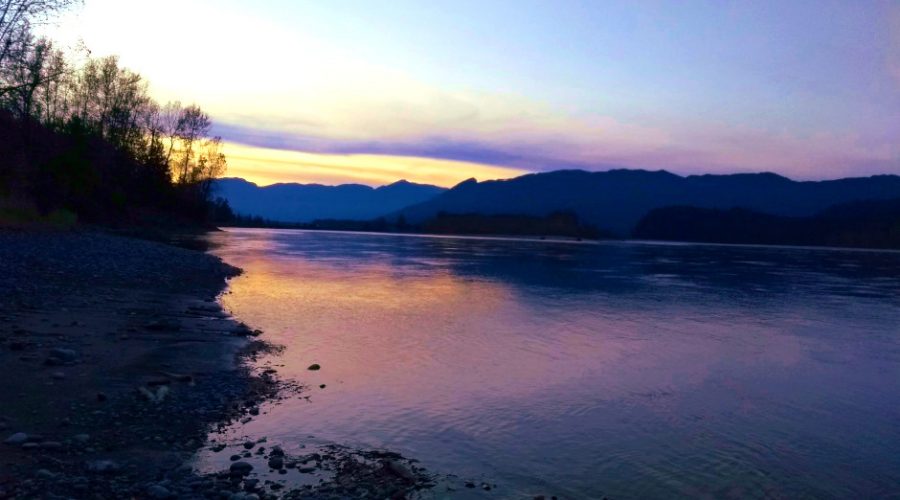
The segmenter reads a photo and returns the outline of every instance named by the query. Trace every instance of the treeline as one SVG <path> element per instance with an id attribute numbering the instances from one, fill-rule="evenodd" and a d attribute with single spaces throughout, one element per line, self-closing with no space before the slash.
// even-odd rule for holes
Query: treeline
<path id="1" fill-rule="evenodd" d="M 772 215 L 744 209 L 717 210 L 692 207 L 670 207 L 653 210 L 640 221 L 633 236 L 640 239 L 722 243 L 887 248 L 900 249 L 900 199 L 877 201 L 863 201 L 833 206 L 810 217 L 789 217 Z"/>
<path id="2" fill-rule="evenodd" d="M 50 40 L 34 35 L 34 27 L 77 2 L 70 0 L 0 0 L 0 138 L 0 214 L 33 209 L 44 214 L 57 210 L 67 210 L 90 222 L 115 223 L 203 222 L 210 216 L 213 180 L 226 172 L 226 160 L 219 137 L 210 137 L 211 118 L 197 106 L 175 102 L 160 104 L 150 97 L 147 81 L 135 72 L 122 66 L 116 57 L 93 58 L 78 51 L 63 51 Z"/>
<path id="3" fill-rule="evenodd" d="M 219 213 L 222 224 L 237 227 L 257 227 L 344 231 L 417 233 L 436 234 L 466 235 L 529 236 L 553 236 L 590 239 L 611 238 L 611 234 L 582 223 L 573 212 L 555 212 L 543 217 L 520 215 L 497 215 L 440 213 L 435 217 L 421 224 L 409 224 L 402 215 L 388 218 L 382 217 L 370 220 L 348 220 L 322 219 L 307 223 L 288 223 L 268 220 L 258 216 L 233 215 L 228 207 L 222 207 Z"/>

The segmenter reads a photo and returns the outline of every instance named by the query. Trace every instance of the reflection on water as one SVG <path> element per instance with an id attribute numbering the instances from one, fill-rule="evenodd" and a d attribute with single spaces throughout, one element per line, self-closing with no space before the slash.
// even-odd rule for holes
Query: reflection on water
<path id="1" fill-rule="evenodd" d="M 239 319 L 265 331 L 268 339 L 289 347 L 276 361 L 282 376 L 312 385 L 311 398 L 278 404 L 239 431 L 297 447 L 316 441 L 393 449 L 420 460 L 431 470 L 494 482 L 500 487 L 483 495 L 501 498 L 545 494 L 573 497 L 771 496 L 861 497 L 900 492 L 900 253 L 703 245 L 607 244 L 236 229 L 216 235 L 217 255 L 245 270 L 222 301 Z M 305 370 L 312 363 L 322 364 L 318 373 Z"/>

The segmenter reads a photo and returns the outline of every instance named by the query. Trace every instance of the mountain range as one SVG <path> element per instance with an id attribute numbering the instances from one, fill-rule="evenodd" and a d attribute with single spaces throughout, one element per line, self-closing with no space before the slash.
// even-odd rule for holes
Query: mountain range
<path id="1" fill-rule="evenodd" d="M 884 248 L 900 248 L 900 197 L 889 200 L 867 200 L 835 205 L 808 217 L 792 217 L 767 214 L 740 208 L 733 208 L 726 210 L 691 207 L 668 207 L 653 210 L 640 221 L 633 234 L 637 239 L 742 244 L 766 244 Z"/>
<path id="2" fill-rule="evenodd" d="M 661 236 L 668 235 L 663 226 L 677 221 L 685 235 L 690 235 L 683 214 L 692 213 L 702 218 L 739 224 L 740 217 L 731 214 L 727 217 L 702 210 L 726 211 L 737 209 L 776 217 L 803 218 L 817 217 L 831 207 L 854 202 L 900 199 L 900 175 L 887 175 L 819 181 L 795 181 L 773 173 L 680 176 L 666 171 L 620 170 L 600 172 L 564 170 L 526 175 L 511 179 L 479 182 L 471 178 L 450 189 L 401 181 L 377 188 L 353 184 L 330 186 L 311 184 L 278 184 L 262 187 L 241 179 L 230 178 L 217 181 L 218 194 L 228 200 L 235 213 L 246 216 L 259 216 L 270 221 L 292 223 L 320 222 L 312 227 L 362 227 L 380 230 L 433 230 L 441 232 L 508 232 L 497 226 L 506 221 L 514 221 L 520 232 L 558 226 L 564 220 L 568 232 L 589 232 L 623 238 L 635 236 L 641 222 L 653 212 L 652 225 L 644 224 L 642 237 L 646 237 L 648 227 Z M 675 207 L 692 207 L 702 211 L 693 212 L 657 212 Z M 571 214 L 575 219 L 560 218 L 555 214 Z M 347 225 L 340 221 L 364 221 Z M 549 216 L 556 217 L 548 227 Z M 754 216 L 754 223 L 765 220 Z"/>
<path id="3" fill-rule="evenodd" d="M 413 183 L 403 180 L 377 188 L 356 184 L 333 185 L 282 183 L 262 187 L 240 178 L 224 178 L 216 181 L 215 188 L 216 195 L 226 199 L 234 212 L 241 215 L 258 216 L 271 221 L 297 223 L 309 222 L 322 219 L 369 220 L 430 199 L 447 190 L 441 187 Z"/>
<path id="4" fill-rule="evenodd" d="M 401 217 L 410 224 L 423 224 L 442 213 L 491 215 L 514 214 L 540 217 L 559 211 L 575 213 L 582 222 L 619 237 L 630 237 L 640 220 L 653 209 L 674 206 L 688 206 L 710 209 L 740 208 L 780 216 L 809 217 L 831 206 L 861 200 L 881 200 L 900 198 L 900 176 L 888 175 L 820 181 L 795 181 L 773 173 L 681 176 L 664 171 L 626 170 L 612 170 L 604 172 L 590 172 L 578 170 L 564 170 L 526 175 L 512 179 L 477 182 L 472 178 L 426 201 L 403 208 L 387 218 Z"/>

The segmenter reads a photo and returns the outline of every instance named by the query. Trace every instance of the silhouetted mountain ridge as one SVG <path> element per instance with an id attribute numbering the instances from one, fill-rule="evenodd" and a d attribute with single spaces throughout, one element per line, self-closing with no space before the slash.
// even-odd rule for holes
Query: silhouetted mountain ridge
<path id="1" fill-rule="evenodd" d="M 541 217 L 562 211 L 574 213 L 585 223 L 621 237 L 629 237 L 640 219 L 653 209 L 673 206 L 692 206 L 700 208 L 721 209 L 741 208 L 775 215 L 799 217 L 810 216 L 830 206 L 860 200 L 880 200 L 900 197 L 900 176 L 888 175 L 820 181 L 796 181 L 770 172 L 720 175 L 713 174 L 680 176 L 664 170 L 656 171 L 618 169 L 602 172 L 590 172 L 579 170 L 564 170 L 526 175 L 512 179 L 481 182 L 467 180 L 427 201 L 404 208 L 389 216 L 395 218 L 401 215 L 411 224 L 421 224 L 441 214 L 524 215 Z"/>
<path id="2" fill-rule="evenodd" d="M 440 187 L 414 183 L 403 180 L 375 188 L 360 184 L 347 184 L 332 186 L 317 184 L 278 183 L 262 187 L 240 178 L 227 178 L 216 181 L 216 194 L 226 199 L 236 214 L 258 216 L 272 221 L 291 222 L 308 222 L 318 219 L 368 220 L 431 198 L 446 190 Z"/>
<path id="3" fill-rule="evenodd" d="M 807 217 L 795 217 L 766 214 L 742 208 L 734 208 L 726 210 L 679 206 L 654 209 L 637 224 L 633 237 L 641 239 L 748 244 L 768 244 L 836 246 L 882 248 L 900 248 L 900 198 L 895 199 L 860 201 L 835 205 Z"/>

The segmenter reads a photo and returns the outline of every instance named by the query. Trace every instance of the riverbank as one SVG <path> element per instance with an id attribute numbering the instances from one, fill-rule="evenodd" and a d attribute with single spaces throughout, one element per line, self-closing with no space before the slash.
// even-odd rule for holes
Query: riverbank
<path id="1" fill-rule="evenodd" d="M 239 271 L 211 256 L 169 246 L 92 232 L 4 231 L 0 233 L 0 361 L 4 369 L 4 383 L 0 385 L 0 426 L 4 443 L 0 448 L 0 496 L 30 497 L 57 494 L 82 497 L 142 494 L 149 489 L 145 482 L 165 480 L 201 445 L 209 424 L 229 418 L 235 409 L 225 404 L 259 392 L 250 373 L 233 362 L 242 350 L 253 350 L 245 338 L 233 334 L 237 326 L 214 302 L 226 279 Z"/>
<path id="2" fill-rule="evenodd" d="M 427 477 L 397 455 L 339 449 L 309 457 L 292 457 L 254 442 L 254 456 L 234 460 L 227 469 L 201 475 L 191 468 L 191 459 L 204 445 L 218 452 L 235 443 L 207 442 L 210 433 L 237 419 L 246 420 L 259 414 L 262 402 L 296 396 L 301 388 L 278 380 L 275 369 L 256 369 L 247 360 L 276 348 L 255 338 L 261 333 L 238 323 L 216 304 L 216 297 L 239 270 L 208 254 L 155 242 L 126 238 L 94 231 L 5 231 L 0 231 L 0 365 L 4 366 L 0 395 L 0 498 L 126 498 L 223 498 L 330 497 L 354 489 L 400 496 L 427 483 Z M 288 468 L 310 474 L 328 470 L 325 480 L 298 490 L 276 478 Z M 267 469 L 276 480 L 254 478 Z M 361 455 L 367 464 L 356 464 Z"/>

